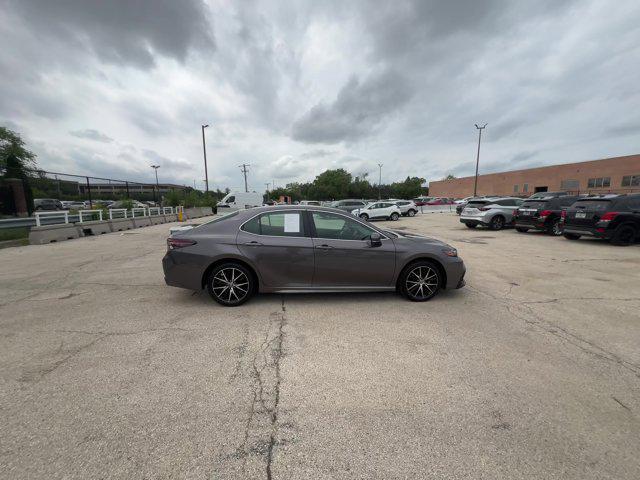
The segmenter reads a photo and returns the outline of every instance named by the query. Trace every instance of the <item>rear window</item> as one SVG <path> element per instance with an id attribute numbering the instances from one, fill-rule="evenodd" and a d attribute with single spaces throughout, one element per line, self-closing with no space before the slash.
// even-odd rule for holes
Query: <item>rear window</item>
<path id="1" fill-rule="evenodd" d="M 549 203 L 546 201 L 525 201 L 521 206 L 521 208 L 525 208 L 538 209 L 546 207 Z"/>
<path id="2" fill-rule="evenodd" d="M 490 202 L 486 201 L 469 201 L 467 205 L 467 206 L 472 207 L 482 206 L 487 204 Z"/>
<path id="3" fill-rule="evenodd" d="M 238 215 L 239 211 L 233 211 L 235 212 L 228 213 L 220 217 L 215 218 L 209 221 L 195 227 L 193 228 L 196 229 L 204 226 L 208 226 L 213 224 L 222 222 Z"/>
<path id="4" fill-rule="evenodd" d="M 611 206 L 611 202 L 608 200 L 604 200 L 601 199 L 597 200 L 580 200 L 576 202 L 572 205 L 572 208 L 585 209 L 599 211 L 607 210 Z"/>

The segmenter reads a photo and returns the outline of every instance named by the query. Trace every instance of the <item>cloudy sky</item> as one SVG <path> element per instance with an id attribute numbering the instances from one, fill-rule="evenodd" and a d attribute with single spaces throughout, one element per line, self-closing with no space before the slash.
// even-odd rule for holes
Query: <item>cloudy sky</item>
<path id="1" fill-rule="evenodd" d="M 21 133 L 45 169 L 147 181 L 152 179 L 151 163 L 161 164 L 160 181 L 202 186 L 204 177 L 200 125 L 206 123 L 210 186 L 242 188 L 241 163 L 250 163 L 249 187 L 262 191 L 266 182 L 308 181 L 327 168 L 344 167 L 356 176 L 366 172 L 377 182 L 377 163 L 383 163 L 383 182 L 416 175 L 433 181 L 451 173 L 458 176 L 473 175 L 477 134 L 473 123 L 488 123 L 481 153 L 481 170 L 485 172 L 640 153 L 640 3 L 636 0 L 521 0 L 318 1 L 112 0 L 0 0 L 0 123 Z"/>

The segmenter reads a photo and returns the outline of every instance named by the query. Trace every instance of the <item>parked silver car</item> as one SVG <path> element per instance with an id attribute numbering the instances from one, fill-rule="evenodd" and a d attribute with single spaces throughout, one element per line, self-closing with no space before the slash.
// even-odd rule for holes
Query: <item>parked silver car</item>
<path id="1" fill-rule="evenodd" d="M 467 203 L 461 214 L 460 222 L 465 224 L 469 228 L 475 228 L 479 225 L 488 227 L 493 230 L 499 230 L 507 226 L 512 225 L 514 217 L 514 211 L 523 203 L 523 199 L 512 197 L 488 197 L 490 198 L 473 199 Z"/>
<path id="2" fill-rule="evenodd" d="M 336 201 L 331 204 L 331 207 L 339 209 L 347 212 L 351 212 L 355 209 L 362 208 L 366 206 L 367 202 L 363 200 L 349 199 L 342 200 Z"/>
<path id="3" fill-rule="evenodd" d="M 413 200 L 398 200 L 394 202 L 400 210 L 401 215 L 411 217 L 415 216 L 418 211 L 418 208 Z"/>
<path id="4" fill-rule="evenodd" d="M 207 289 L 214 301 L 226 306 L 239 306 L 257 292 L 282 292 L 397 291 L 411 301 L 426 301 L 436 295 L 441 288 L 456 289 L 464 286 L 465 266 L 454 248 L 436 239 L 378 228 L 337 209 L 311 206 L 279 206 L 237 211 L 191 229 L 173 234 L 167 241 L 168 249 L 163 261 L 165 280 L 168 285 L 195 290 Z"/>

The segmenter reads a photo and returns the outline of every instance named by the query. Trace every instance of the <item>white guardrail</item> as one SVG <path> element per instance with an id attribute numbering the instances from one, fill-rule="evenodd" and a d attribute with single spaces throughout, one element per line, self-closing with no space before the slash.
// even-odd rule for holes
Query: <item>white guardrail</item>
<path id="1" fill-rule="evenodd" d="M 124 216 L 115 218 L 127 218 L 127 209 L 109 209 L 109 219 L 112 220 L 114 219 L 113 215 L 115 214 L 113 213 L 118 213 L 122 212 Z"/>
<path id="2" fill-rule="evenodd" d="M 131 208 L 132 218 L 135 218 L 136 216 L 136 212 L 142 212 L 142 215 L 140 216 L 144 217 L 147 216 L 147 209 L 145 208 L 140 207 L 140 208 Z"/>
<path id="3" fill-rule="evenodd" d="M 94 213 L 98 213 L 99 215 L 99 221 L 103 221 L 103 211 L 94 209 L 95 210 L 80 210 L 78 211 L 79 219 L 79 223 L 83 223 L 84 221 L 84 214 L 89 214 L 93 215 Z"/>
<path id="4" fill-rule="evenodd" d="M 161 213 L 161 208 L 159 207 L 149 207 L 148 210 L 148 214 L 149 216 L 156 215 L 160 215 Z M 153 213 L 154 212 L 156 213 Z"/>
<path id="5" fill-rule="evenodd" d="M 34 217 L 35 215 L 36 226 L 39 227 L 41 226 L 41 217 L 59 217 L 62 215 L 64 218 L 64 223 L 67 224 L 69 223 L 69 210 L 63 211 L 43 211 L 35 212 Z"/>

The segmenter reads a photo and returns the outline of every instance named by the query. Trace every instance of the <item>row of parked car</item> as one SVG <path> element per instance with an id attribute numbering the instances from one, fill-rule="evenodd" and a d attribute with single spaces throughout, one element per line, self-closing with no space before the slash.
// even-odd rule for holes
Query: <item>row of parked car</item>
<path id="1" fill-rule="evenodd" d="M 402 216 L 413 217 L 418 213 L 419 209 L 415 202 L 411 200 L 385 199 L 387 200 L 369 200 L 346 199 L 341 201 L 332 202 L 329 206 L 348 212 L 365 220 L 369 220 L 380 219 L 396 221 Z M 301 202 L 301 204 L 311 205 L 320 204 L 319 202 Z"/>
<path id="2" fill-rule="evenodd" d="M 511 197 L 482 197 L 469 199 L 460 209 L 460 221 L 469 228 L 484 226 L 494 230 L 499 230 L 507 226 L 514 226 L 518 232 L 525 233 L 531 230 L 542 231 L 555 236 L 563 235 L 570 240 L 577 240 L 583 236 L 606 239 L 615 245 L 626 246 L 640 240 L 640 194 L 612 194 L 592 196 L 580 195 L 569 195 L 565 192 L 545 192 L 536 194 L 526 199 Z"/>
<path id="3" fill-rule="evenodd" d="M 34 200 L 34 207 L 36 211 L 50 211 L 73 210 L 79 210 L 93 208 L 122 208 L 125 201 L 104 200 L 82 201 L 77 200 L 73 201 L 68 201 L 55 199 L 39 198 Z M 131 200 L 134 208 L 145 208 L 157 206 L 156 202 L 150 201 L 144 202 L 140 202 L 136 200 Z"/>

